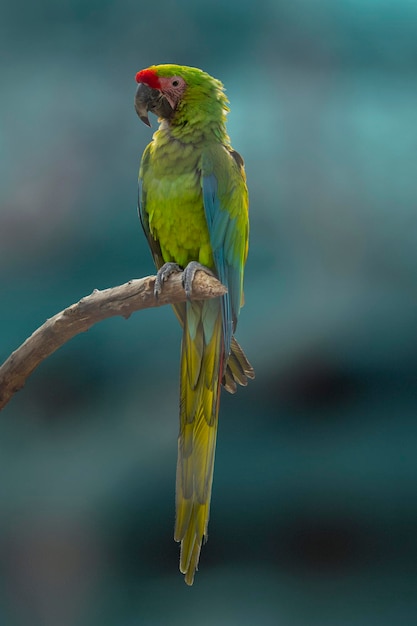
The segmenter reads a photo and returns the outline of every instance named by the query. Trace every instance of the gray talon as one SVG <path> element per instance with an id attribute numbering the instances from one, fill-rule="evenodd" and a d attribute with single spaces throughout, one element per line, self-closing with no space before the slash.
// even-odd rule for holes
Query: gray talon
<path id="1" fill-rule="evenodd" d="M 213 272 L 205 266 L 195 261 L 191 261 L 184 270 L 183 275 L 182 281 L 185 292 L 188 300 L 191 296 L 192 292 L 192 287 L 196 272 L 200 270 L 211 276 L 215 276 Z"/>
<path id="2" fill-rule="evenodd" d="M 182 268 L 178 264 L 170 262 L 167 262 L 158 270 L 155 281 L 154 289 L 154 293 L 155 297 L 158 297 L 162 291 L 163 285 L 165 281 L 174 273 L 178 273 L 182 272 Z"/>

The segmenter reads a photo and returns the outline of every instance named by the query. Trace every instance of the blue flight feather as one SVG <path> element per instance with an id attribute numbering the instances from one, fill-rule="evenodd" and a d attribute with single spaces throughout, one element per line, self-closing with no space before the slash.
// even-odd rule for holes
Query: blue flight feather
<path id="1" fill-rule="evenodd" d="M 239 279 L 237 271 L 230 262 L 233 244 L 227 240 L 227 233 L 233 229 L 233 219 L 225 208 L 221 207 L 217 191 L 217 179 L 213 173 L 202 178 L 203 199 L 213 256 L 219 280 L 225 285 L 228 291 L 221 299 L 225 353 L 226 359 L 230 353 L 231 341 L 234 329 L 233 324 L 234 316 L 232 310 L 232 303 L 235 313 L 239 310 L 240 303 L 236 306 L 233 290 L 236 283 L 235 273 Z M 236 294 L 239 298 L 239 289 Z"/>

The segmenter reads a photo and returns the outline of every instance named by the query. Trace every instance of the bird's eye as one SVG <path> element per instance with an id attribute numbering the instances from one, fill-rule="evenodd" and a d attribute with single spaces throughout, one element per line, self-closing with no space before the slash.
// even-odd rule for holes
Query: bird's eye
<path id="1" fill-rule="evenodd" d="M 172 82 L 172 86 L 176 87 L 177 86 L 179 85 L 179 81 L 176 79 L 175 78 Z"/>

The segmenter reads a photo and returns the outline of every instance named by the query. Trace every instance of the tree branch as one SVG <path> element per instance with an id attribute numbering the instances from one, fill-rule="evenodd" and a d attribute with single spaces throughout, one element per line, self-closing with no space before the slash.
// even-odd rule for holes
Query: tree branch
<path id="1" fill-rule="evenodd" d="M 164 285 L 162 292 L 157 298 L 154 294 L 155 276 L 132 280 L 125 284 L 101 291 L 97 290 L 49 319 L 31 335 L 0 367 L 0 411 L 7 404 L 14 394 L 24 386 L 26 380 L 39 364 L 75 335 L 87 330 L 99 321 L 115 316 L 122 316 L 127 319 L 133 312 L 148 308 L 187 301 L 182 284 L 182 274 L 172 274 Z M 220 296 L 226 293 L 226 288 L 215 278 L 199 270 L 194 277 L 191 300 L 202 300 Z"/>

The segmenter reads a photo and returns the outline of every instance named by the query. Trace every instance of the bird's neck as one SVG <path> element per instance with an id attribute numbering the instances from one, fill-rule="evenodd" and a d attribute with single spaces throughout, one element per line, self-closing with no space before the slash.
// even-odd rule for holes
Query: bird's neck
<path id="1" fill-rule="evenodd" d="M 214 141 L 223 143 L 228 145 L 230 142 L 226 129 L 226 120 L 227 108 L 222 100 L 212 102 L 188 102 L 177 109 L 171 119 L 162 121 L 160 129 L 163 133 L 167 133 L 174 139 L 179 140 L 184 143 L 204 141 Z"/>

